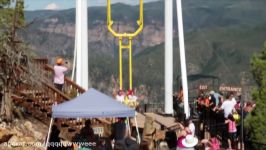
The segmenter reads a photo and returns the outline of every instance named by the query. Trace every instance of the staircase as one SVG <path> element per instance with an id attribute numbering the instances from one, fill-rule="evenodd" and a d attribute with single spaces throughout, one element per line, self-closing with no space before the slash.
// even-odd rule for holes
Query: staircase
<path id="1" fill-rule="evenodd" d="M 48 59 L 33 59 L 27 67 L 23 66 L 19 66 L 20 75 L 26 79 L 25 81 L 18 84 L 12 98 L 16 106 L 22 108 L 26 113 L 30 114 L 34 117 L 48 125 L 51 117 L 52 112 L 51 108 L 54 103 L 60 104 L 61 103 L 70 100 L 78 95 L 82 94 L 85 90 L 67 77 L 65 77 L 65 82 L 63 92 L 60 91 L 53 86 L 53 67 L 48 64 Z M 61 132 L 63 131 L 65 135 L 65 139 L 70 140 L 84 125 L 84 120 L 80 119 L 59 119 L 59 123 L 61 124 Z M 93 119 L 92 122 L 94 124 L 111 124 L 111 121 L 107 119 Z"/>

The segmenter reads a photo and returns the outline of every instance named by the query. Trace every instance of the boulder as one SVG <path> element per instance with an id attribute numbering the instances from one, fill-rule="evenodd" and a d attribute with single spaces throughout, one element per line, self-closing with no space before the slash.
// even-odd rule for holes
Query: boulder
<path id="1" fill-rule="evenodd" d="M 23 135 L 23 133 L 21 132 L 19 128 L 15 127 L 14 127 L 12 131 L 14 134 L 15 135 L 19 137 L 22 137 Z"/>
<path id="2" fill-rule="evenodd" d="M 0 129 L 6 129 L 7 125 L 5 122 L 1 122 L 3 123 L 0 123 Z"/>
<path id="3" fill-rule="evenodd" d="M 8 146 L 11 147 L 19 147 L 23 146 L 21 145 L 19 137 L 18 137 L 14 135 L 14 136 L 11 137 L 8 142 Z"/>
<path id="4" fill-rule="evenodd" d="M 5 130 L 0 129 L 0 143 L 6 142 L 10 140 L 9 139 L 13 136 L 13 133 L 8 130 L 4 129 Z"/>
<path id="5" fill-rule="evenodd" d="M 29 130 L 32 130 L 32 123 L 30 121 L 26 121 L 24 124 L 25 128 Z"/>
<path id="6" fill-rule="evenodd" d="M 45 138 L 45 136 L 40 132 L 32 130 L 33 135 L 35 139 L 39 141 L 43 141 Z"/>
<path id="7" fill-rule="evenodd" d="M 12 136 L 8 142 L 8 146 L 13 148 L 18 147 L 33 147 L 33 145 L 35 141 L 36 140 L 32 137 L 19 137 L 15 135 L 13 136 Z"/>

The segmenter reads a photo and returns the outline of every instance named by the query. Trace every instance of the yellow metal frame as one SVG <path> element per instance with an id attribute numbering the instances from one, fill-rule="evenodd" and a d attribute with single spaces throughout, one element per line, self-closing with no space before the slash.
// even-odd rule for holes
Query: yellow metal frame
<path id="1" fill-rule="evenodd" d="M 139 0 L 139 19 L 137 20 L 137 24 L 139 25 L 138 29 L 133 33 L 118 33 L 112 28 L 113 22 L 111 15 L 111 5 L 110 0 L 107 0 L 107 25 L 108 29 L 113 35 L 119 39 L 119 89 L 122 90 L 123 88 L 123 79 L 122 75 L 123 69 L 122 61 L 123 57 L 122 52 L 123 49 L 128 49 L 129 51 L 129 89 L 132 90 L 132 39 L 136 36 L 142 31 L 143 27 L 143 0 Z M 128 44 L 123 45 L 123 39 L 127 39 L 128 40 Z"/>

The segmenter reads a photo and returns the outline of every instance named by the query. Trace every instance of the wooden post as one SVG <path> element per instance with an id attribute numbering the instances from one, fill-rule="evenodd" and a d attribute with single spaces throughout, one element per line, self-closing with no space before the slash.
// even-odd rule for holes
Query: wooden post
<path id="1" fill-rule="evenodd" d="M 155 149 L 153 139 L 154 141 L 154 137 L 156 130 L 153 125 L 154 119 L 151 117 L 150 116 L 146 116 L 145 118 L 145 122 L 143 132 L 143 136 L 142 138 L 143 140 L 148 142 L 149 144 L 149 150 L 151 150 Z"/>

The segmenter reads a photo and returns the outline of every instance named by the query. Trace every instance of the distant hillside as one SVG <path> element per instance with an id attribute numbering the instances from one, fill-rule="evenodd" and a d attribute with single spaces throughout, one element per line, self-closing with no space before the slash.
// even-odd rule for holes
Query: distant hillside
<path id="1" fill-rule="evenodd" d="M 263 43 L 266 39 L 266 24 L 253 28 L 238 29 L 234 27 L 230 28 L 218 28 L 210 30 L 205 30 L 189 33 L 186 37 L 186 54 L 188 75 L 198 74 L 216 76 L 220 79 L 220 83 L 231 85 L 239 86 L 243 79 L 249 84 L 253 84 L 250 74 L 250 58 L 254 52 L 261 50 Z M 164 79 L 164 43 L 156 46 L 147 48 L 135 56 L 133 60 L 134 86 L 138 86 L 144 84 L 150 87 L 150 92 L 153 92 L 152 97 L 160 99 L 163 99 Z M 90 63 L 92 71 L 90 76 L 95 76 L 97 73 L 98 78 L 94 83 L 95 87 L 99 86 L 97 81 L 103 81 L 108 83 L 112 74 L 117 74 L 117 60 L 107 55 L 93 55 L 90 59 Z M 178 84 L 178 76 L 180 76 L 180 64 L 178 42 L 174 42 L 174 75 L 175 85 Z M 200 84 L 198 83 L 211 85 L 211 79 L 202 80 L 199 77 L 189 81 L 189 86 L 191 90 L 195 88 Z M 127 84 L 127 72 L 123 75 Z M 124 60 L 124 66 L 127 66 L 127 60 Z M 243 78 L 243 74 L 248 75 L 248 78 Z M 179 41 L 175 37 L 174 41 Z M 173 87 L 177 90 L 177 86 Z"/>
<path id="2" fill-rule="evenodd" d="M 266 38 L 266 1 L 262 0 L 202 0 L 187 0 L 183 2 L 183 13 L 184 17 L 186 53 L 188 75 L 199 74 L 218 76 L 221 80 L 221 83 L 229 83 L 233 85 L 240 85 L 243 73 L 250 74 L 249 60 L 252 54 L 260 50 Z M 163 13 L 164 6 L 162 1 L 158 2 L 150 3 L 145 4 L 144 8 L 145 19 L 143 32 L 134 42 L 134 86 L 136 87 L 143 84 L 149 87 L 150 99 L 156 101 L 163 99 L 164 53 L 164 18 Z M 26 12 L 26 19 L 30 21 L 37 17 L 36 21 L 29 27 L 23 35 L 24 38 L 39 55 L 43 56 L 54 57 L 60 55 L 70 59 L 73 58 L 75 10 L 73 9 L 58 11 L 42 11 Z M 106 7 L 91 7 L 88 12 L 89 28 L 90 74 L 93 86 L 98 88 L 104 90 L 111 85 L 110 81 L 111 75 L 117 76 L 117 42 L 108 32 L 106 28 Z M 138 10 L 137 6 L 130 6 L 119 3 L 113 6 L 113 19 L 117 21 L 114 28 L 120 31 L 132 31 L 136 26 L 136 22 L 138 15 Z M 175 89 L 178 82 L 177 79 L 180 74 L 177 31 L 174 31 L 174 65 Z M 191 90 L 201 81 L 198 80 L 189 82 Z M 123 66 L 127 67 L 127 61 L 125 58 Z M 127 73 L 125 73 L 123 78 L 127 79 Z M 176 29 L 176 21 L 174 21 L 174 26 Z M 211 81 L 203 81 L 206 83 Z"/>
<path id="3" fill-rule="evenodd" d="M 185 42 L 186 44 L 186 54 L 188 75 L 197 74 L 213 75 L 219 77 L 222 83 L 228 83 L 236 85 L 239 85 L 241 78 L 241 72 L 249 72 L 250 68 L 250 58 L 253 53 L 257 51 L 261 50 L 263 43 L 266 39 L 266 24 L 255 28 L 247 28 L 243 29 L 233 28 L 220 28 L 209 30 L 205 30 L 194 32 L 187 34 Z M 161 44 L 154 47 L 147 48 L 136 56 L 136 66 L 137 70 L 136 75 L 145 73 L 147 77 L 145 81 L 150 83 L 162 80 L 164 68 L 164 44 Z M 174 42 L 174 76 L 176 77 L 180 75 L 180 64 L 178 42 Z M 173 41 L 179 41 L 176 37 Z M 142 78 L 140 77 L 137 81 L 138 81 Z"/>
<path id="4" fill-rule="evenodd" d="M 207 29 L 219 27 L 223 28 L 225 27 L 234 26 L 239 28 L 246 27 L 253 27 L 259 24 L 266 22 L 266 11 L 263 10 L 266 8 L 266 2 L 262 0 L 245 1 L 243 0 L 221 0 L 185 0 L 183 4 L 184 25 L 186 32 L 189 32 L 201 29 Z M 73 51 L 75 27 L 75 9 L 67 9 L 69 10 L 53 11 L 30 11 L 26 12 L 26 20 L 29 22 L 35 19 L 35 21 L 28 29 L 27 35 L 25 35 L 25 40 L 35 48 L 38 47 L 38 51 L 42 53 L 44 51 L 61 51 L 58 53 L 66 55 Z M 162 1 L 157 2 L 144 4 L 144 28 L 143 32 L 135 41 L 135 48 L 134 53 L 136 54 L 145 48 L 161 44 L 164 40 L 164 15 L 164 5 Z M 89 50 L 114 55 L 114 51 L 113 50 L 117 45 L 114 39 L 106 29 L 106 7 L 90 7 L 88 12 L 89 34 Z M 114 27 L 121 32 L 126 31 L 133 31 L 136 26 L 136 21 L 138 17 L 138 7 L 119 3 L 112 6 L 113 14 L 113 19 L 116 21 Z M 44 35 L 35 39 L 35 37 L 40 35 L 40 34 Z M 62 42 L 65 43 L 63 47 L 60 46 Z M 177 32 L 175 31 L 175 36 L 177 36 Z M 177 24 L 175 20 L 173 24 Z"/>

